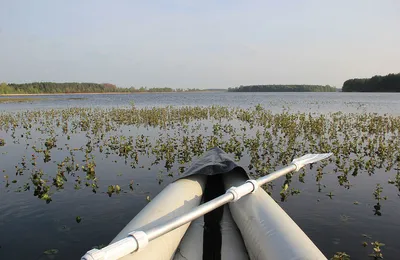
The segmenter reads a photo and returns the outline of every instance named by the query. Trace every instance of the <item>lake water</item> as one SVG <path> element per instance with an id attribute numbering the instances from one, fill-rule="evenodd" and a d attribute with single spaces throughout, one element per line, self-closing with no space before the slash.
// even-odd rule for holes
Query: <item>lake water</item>
<path id="1" fill-rule="evenodd" d="M 213 105 L 246 107 L 252 107 L 258 104 L 262 105 L 274 112 L 279 112 L 285 107 L 294 112 L 298 111 L 305 112 L 316 112 L 323 113 L 340 111 L 347 112 L 363 113 L 367 112 L 386 113 L 400 115 L 400 93 L 293 93 L 242 93 L 220 92 L 207 92 L 203 93 L 197 93 L 133 94 L 91 95 L 62 95 L 40 96 L 49 99 L 38 102 L 18 103 L 3 105 L 0 104 L 0 109 L 4 111 L 10 111 L 30 109 L 53 108 L 78 107 L 103 107 L 130 106 L 133 101 L 137 107 L 152 106 L 206 106 Z"/>
<path id="2" fill-rule="evenodd" d="M 146 196 L 154 197 L 171 181 L 177 177 L 164 177 L 162 182 L 157 181 L 163 167 L 155 165 L 150 172 L 147 167 L 133 169 L 116 155 L 105 156 L 95 152 L 97 175 L 102 188 L 119 183 L 124 190 L 128 190 L 129 181 L 134 180 L 134 188 L 132 192 L 125 192 L 110 197 L 104 192 L 93 193 L 85 189 L 75 190 L 72 184 L 52 195 L 53 201 L 48 204 L 32 195 L 34 191 L 16 192 L 15 190 L 19 183 L 5 187 L 6 181 L 2 178 L 0 184 L 0 259 L 77 259 L 94 246 L 108 243 L 147 203 Z M 304 183 L 294 180 L 292 186 L 302 191 L 299 195 L 290 197 L 287 201 L 279 203 L 329 259 L 336 251 L 344 251 L 351 255 L 353 259 L 367 259 L 372 250 L 371 245 L 365 248 L 361 245 L 365 241 L 379 241 L 386 244 L 382 249 L 385 259 L 397 259 L 400 254 L 400 243 L 397 239 L 400 229 L 400 203 L 399 190 L 393 185 L 388 185 L 388 179 L 394 176 L 383 172 L 378 174 L 358 176 L 351 179 L 352 186 L 348 189 L 338 186 L 337 175 L 331 174 L 324 175 L 324 184 L 328 187 L 319 193 L 314 174 L 306 174 Z M 209 92 L 205 93 L 186 93 L 106 95 L 54 95 L 44 97 L 50 99 L 26 103 L 0 104 L 0 113 L 57 108 L 92 107 L 110 108 L 115 107 L 129 107 L 134 103 L 136 107 L 171 106 L 206 106 L 215 105 L 246 108 L 253 107 L 259 104 L 276 114 L 286 110 L 292 113 L 301 112 L 323 114 L 338 112 L 361 114 L 374 113 L 385 115 L 400 116 L 400 93 L 236 93 Z M 0 131 L 0 137 L 6 140 L 7 145 L 0 148 L 0 169 L 10 176 L 10 183 L 15 177 L 15 167 L 24 155 L 29 159 L 32 152 L 20 137 L 20 143 L 14 143 L 10 132 Z M 377 182 L 384 188 L 383 194 L 389 198 L 382 203 L 382 216 L 374 215 L 374 201 L 372 193 Z M 84 145 L 85 136 L 78 134 L 68 142 L 72 148 Z M 159 129 L 143 128 L 132 129 L 135 134 L 142 133 L 149 136 L 156 136 Z M 48 165 L 40 161 L 39 166 L 45 167 L 48 172 L 57 171 L 57 164 Z M 64 157 L 61 153 L 52 155 L 52 161 L 61 161 Z M 30 146 L 42 137 L 40 133 L 33 134 Z M 279 202 L 279 189 L 273 189 L 273 197 Z M 57 254 L 44 254 L 48 249 L 57 249 Z M 24 129 L 17 129 L 16 135 L 24 133 Z M 77 223 L 75 216 L 82 216 L 82 221 Z M 127 128 L 120 131 L 125 134 L 131 130 Z M 331 198 L 326 195 L 329 191 L 335 195 Z M 30 176 L 21 176 L 21 180 L 25 180 Z"/>

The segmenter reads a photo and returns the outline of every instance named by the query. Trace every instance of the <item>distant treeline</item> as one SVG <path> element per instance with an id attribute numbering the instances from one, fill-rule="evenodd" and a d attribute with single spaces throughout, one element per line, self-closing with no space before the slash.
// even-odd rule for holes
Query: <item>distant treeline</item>
<path id="1" fill-rule="evenodd" d="M 375 76 L 371 78 L 359 79 L 351 79 L 344 82 L 342 89 L 343 92 L 400 92 L 400 73 L 396 74 L 389 74 L 385 76 Z"/>
<path id="2" fill-rule="evenodd" d="M 228 91 L 233 92 L 335 92 L 338 90 L 334 87 L 332 87 L 328 85 L 324 86 L 320 85 L 249 85 L 247 86 L 242 86 L 234 88 L 229 88 Z"/>
<path id="3" fill-rule="evenodd" d="M 107 93 L 120 92 L 124 93 L 147 92 L 179 92 L 200 91 L 204 91 L 206 90 L 194 89 L 174 89 L 166 87 L 162 88 L 151 88 L 143 87 L 137 88 L 133 87 L 127 88 L 117 88 L 114 84 L 106 83 L 102 84 L 94 83 L 64 83 L 42 82 L 33 82 L 35 83 L 14 84 L 0 83 L 0 94 L 46 94 L 69 93 Z"/>
<path id="4" fill-rule="evenodd" d="M 126 89 L 121 89 L 112 84 L 104 83 L 106 84 L 88 83 L 64 83 L 42 82 L 35 82 L 33 83 L 15 84 L 11 83 L 11 84 L 2 83 L 0 86 L 0 94 L 27 94 L 58 93 L 97 93 L 126 91 Z"/>

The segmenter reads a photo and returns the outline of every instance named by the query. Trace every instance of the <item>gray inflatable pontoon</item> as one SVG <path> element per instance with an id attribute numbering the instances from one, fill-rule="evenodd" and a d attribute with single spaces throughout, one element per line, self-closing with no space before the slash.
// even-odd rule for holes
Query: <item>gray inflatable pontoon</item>
<path id="1" fill-rule="evenodd" d="M 177 260 L 192 260 L 215 259 L 231 260 L 254 259 L 288 260 L 301 259 L 327 259 L 299 227 L 263 189 L 259 188 L 249 195 L 218 208 L 151 241 L 143 248 L 119 259 L 130 260 L 142 259 Z M 220 149 L 216 148 L 209 151 L 186 172 L 183 177 L 165 187 L 143 210 L 139 212 L 110 243 L 116 246 L 134 230 L 149 230 L 190 211 L 202 204 L 223 194 L 231 187 L 237 187 L 247 181 L 248 177 L 244 169 L 236 165 L 234 161 Z M 103 253 L 95 257 L 96 252 L 89 251 L 82 259 L 90 260 L 95 259 L 116 259 Z"/>

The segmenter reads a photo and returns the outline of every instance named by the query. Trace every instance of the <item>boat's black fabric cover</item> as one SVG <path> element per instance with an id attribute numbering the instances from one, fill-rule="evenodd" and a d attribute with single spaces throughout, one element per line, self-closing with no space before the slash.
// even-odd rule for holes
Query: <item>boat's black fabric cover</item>
<path id="1" fill-rule="evenodd" d="M 191 165 L 189 169 L 186 171 L 184 173 L 180 178 L 184 178 L 193 175 L 198 174 L 212 176 L 210 175 L 224 174 L 228 173 L 235 169 L 242 172 L 248 176 L 246 172 L 242 167 L 238 166 L 230 156 L 221 149 L 217 147 L 215 147 L 206 152 L 204 155 Z"/>
<path id="2" fill-rule="evenodd" d="M 227 174 L 235 174 L 240 173 L 248 179 L 248 176 L 243 168 L 237 165 L 231 157 L 220 148 L 215 147 L 206 152 L 203 156 L 193 163 L 190 167 L 180 178 L 184 178 L 193 175 L 206 175 L 207 177 L 206 184 L 201 202 L 205 203 L 225 193 L 225 190 L 223 180 L 223 176 Z M 223 252 L 232 251 L 232 249 L 222 248 L 223 240 L 230 241 L 240 241 L 239 244 L 242 245 L 240 255 L 246 257 L 242 259 L 248 259 L 243 240 L 239 238 L 234 239 L 226 237 L 226 234 L 230 234 L 234 233 L 232 229 L 236 230 L 239 237 L 239 231 L 233 220 L 227 221 L 230 218 L 225 217 L 225 237 L 223 237 L 221 224 L 224 214 L 228 214 L 230 215 L 229 209 L 224 213 L 224 207 L 220 207 L 204 215 L 203 230 L 204 231 L 198 234 L 203 236 L 202 255 L 201 260 L 220 260 L 225 259 Z M 184 253 L 180 253 L 183 259 L 189 259 L 184 256 Z"/>

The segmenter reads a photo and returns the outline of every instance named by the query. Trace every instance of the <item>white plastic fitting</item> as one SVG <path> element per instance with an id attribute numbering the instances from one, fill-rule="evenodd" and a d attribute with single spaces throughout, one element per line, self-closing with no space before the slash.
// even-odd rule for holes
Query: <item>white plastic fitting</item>
<path id="1" fill-rule="evenodd" d="M 104 260 L 105 254 L 103 251 L 97 249 L 93 249 L 89 251 L 80 259 L 83 260 Z"/>
<path id="2" fill-rule="evenodd" d="M 258 184 L 257 180 L 247 180 L 246 183 L 251 183 L 253 186 L 253 191 L 250 193 L 255 193 L 258 188 L 259 188 L 259 184 Z"/>
<path id="3" fill-rule="evenodd" d="M 232 202 L 236 202 L 238 200 L 242 197 L 248 194 L 253 192 L 255 186 L 253 182 L 247 182 L 246 180 L 246 183 L 237 187 L 232 187 L 227 190 L 226 193 L 230 193 L 233 195 L 233 199 Z"/>
<path id="4" fill-rule="evenodd" d="M 118 259 L 137 250 L 138 248 L 138 244 L 136 238 L 132 236 L 129 236 L 125 238 L 107 246 L 99 250 L 97 249 L 93 249 L 87 252 L 81 259 L 82 260 L 113 260 Z"/>
<path id="5" fill-rule="evenodd" d="M 142 231 L 134 231 L 130 233 L 129 232 L 129 236 L 132 236 L 136 241 L 138 245 L 138 247 L 137 251 L 141 251 L 143 248 L 147 246 L 149 242 L 148 237 L 146 233 Z"/>

